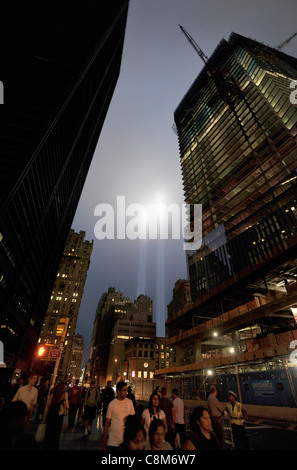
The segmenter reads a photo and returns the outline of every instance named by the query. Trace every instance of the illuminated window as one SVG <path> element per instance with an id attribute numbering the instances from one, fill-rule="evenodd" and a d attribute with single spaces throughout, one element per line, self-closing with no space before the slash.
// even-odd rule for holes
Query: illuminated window
<path id="1" fill-rule="evenodd" d="M 141 378 L 142 374 L 142 372 L 140 371 L 138 371 L 138 378 Z"/>
<path id="2" fill-rule="evenodd" d="M 148 374 L 148 372 L 146 371 L 143 372 L 143 377 L 146 378 L 147 378 Z"/>

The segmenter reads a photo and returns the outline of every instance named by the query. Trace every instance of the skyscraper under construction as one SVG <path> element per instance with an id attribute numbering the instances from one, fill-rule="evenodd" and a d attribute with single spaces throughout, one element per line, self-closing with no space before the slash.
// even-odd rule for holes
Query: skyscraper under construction
<path id="1" fill-rule="evenodd" d="M 216 306 L 231 307 L 253 298 L 255 292 L 267 291 L 267 282 L 284 287 L 297 279 L 297 270 L 290 264 L 296 248 L 297 178 L 297 107 L 290 103 L 290 84 L 297 76 L 297 60 L 291 57 L 233 33 L 229 40 L 221 42 L 174 113 L 178 132 L 186 204 L 202 204 L 203 221 L 202 226 L 203 238 L 201 250 L 189 256 L 189 266 L 193 300 L 217 298 Z M 279 268 L 285 262 L 291 267 Z M 267 274 L 274 268 L 278 270 L 273 274 Z M 233 290 L 237 285 L 240 293 Z"/>
<path id="2" fill-rule="evenodd" d="M 176 109 L 175 120 L 178 136 L 185 198 L 186 204 L 202 204 L 202 243 L 199 250 L 188 252 L 188 262 L 192 301 L 189 307 L 169 316 L 167 323 L 169 334 L 169 345 L 180 348 L 179 371 L 205 369 L 203 358 L 217 356 L 210 365 L 243 364 L 252 359 L 262 360 L 266 357 L 288 357 L 291 340 L 297 339 L 296 322 L 294 318 L 297 304 L 297 107 L 290 101 L 291 82 L 297 78 L 297 59 L 233 32 L 228 41 L 222 40 L 210 58 L 200 57 L 206 62 L 204 67 Z M 244 356 L 261 337 L 266 339 L 265 347 L 258 342 L 256 356 Z M 284 331 L 289 332 L 285 340 L 276 336 Z M 215 328 L 220 333 L 215 340 Z M 190 348 L 192 355 L 185 356 Z"/>
<path id="3" fill-rule="evenodd" d="M 1 54 L 1 80 L 4 86 L 4 103 L 0 108 L 1 150 L 0 253 L 0 338 L 4 347 L 6 367 L 28 370 L 39 335 L 63 252 L 82 190 L 113 93 L 119 76 L 129 1 L 111 0 L 107 5 L 93 0 L 87 0 L 78 6 L 70 2 L 54 2 L 34 3 L 18 5 L 16 14 L 14 5 L 3 14 L 6 35 Z"/>

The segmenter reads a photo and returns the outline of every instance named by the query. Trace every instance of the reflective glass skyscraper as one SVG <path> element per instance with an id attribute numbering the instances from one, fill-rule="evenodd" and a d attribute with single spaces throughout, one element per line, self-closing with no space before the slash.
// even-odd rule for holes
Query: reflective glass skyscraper
<path id="1" fill-rule="evenodd" d="M 295 288 L 297 279 L 297 137 L 297 106 L 290 101 L 291 82 L 297 78 L 297 60 L 281 52 L 232 32 L 228 41 L 222 40 L 175 111 L 175 121 L 178 134 L 185 200 L 189 204 L 202 204 L 202 244 L 200 250 L 187 253 L 192 295 L 197 314 L 212 317 L 252 300 L 256 294 L 278 289 Z M 183 318 L 186 325 L 186 314 L 170 323 L 180 329 Z"/>

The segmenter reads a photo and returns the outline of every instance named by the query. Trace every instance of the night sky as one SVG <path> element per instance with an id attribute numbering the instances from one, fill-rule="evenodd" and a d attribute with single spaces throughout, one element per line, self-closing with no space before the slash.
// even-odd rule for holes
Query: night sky
<path id="1" fill-rule="evenodd" d="M 186 258 L 182 239 L 172 239 L 170 232 L 168 240 L 129 239 L 119 240 L 115 230 L 115 239 L 98 240 L 93 231 L 99 217 L 94 215 L 95 207 L 100 204 L 109 204 L 117 216 L 117 196 L 125 196 L 126 207 L 131 204 L 154 205 L 158 203 L 183 205 L 184 201 L 179 156 L 178 139 L 172 128 L 175 110 L 204 65 L 177 25 L 181 24 L 209 58 L 222 38 L 228 40 L 232 32 L 254 39 L 271 47 L 276 47 L 297 31 L 297 0 L 130 0 L 129 10 L 120 76 L 113 97 L 93 159 L 72 227 L 76 231 L 85 230 L 87 240 L 94 240 L 94 246 L 78 319 L 76 331 L 84 336 L 86 345 L 84 363 L 88 355 L 96 308 L 101 295 L 111 286 L 122 292 L 133 301 L 142 293 L 152 298 L 158 336 L 164 336 L 168 305 L 172 298 L 172 291 L 176 281 L 187 277 Z M 281 51 L 296 57 L 297 41 L 296 37 Z"/>

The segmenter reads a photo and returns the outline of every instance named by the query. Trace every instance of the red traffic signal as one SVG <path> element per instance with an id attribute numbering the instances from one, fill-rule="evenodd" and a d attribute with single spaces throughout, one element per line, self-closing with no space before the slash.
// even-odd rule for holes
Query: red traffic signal
<path id="1" fill-rule="evenodd" d="M 37 357 L 41 358 L 45 356 L 47 351 L 47 348 L 43 346 L 40 346 L 37 351 Z"/>
<path id="2" fill-rule="evenodd" d="M 60 348 L 50 344 L 44 344 L 39 346 L 36 350 L 35 355 L 36 359 L 41 360 L 53 361 L 59 358 L 61 354 L 61 352 Z"/>

